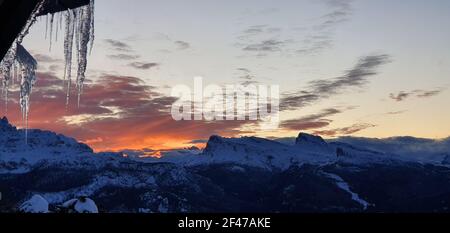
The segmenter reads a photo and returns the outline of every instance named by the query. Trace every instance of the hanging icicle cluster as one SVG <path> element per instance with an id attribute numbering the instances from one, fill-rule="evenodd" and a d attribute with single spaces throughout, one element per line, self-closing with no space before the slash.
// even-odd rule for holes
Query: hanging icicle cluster
<path id="1" fill-rule="evenodd" d="M 67 106 L 70 96 L 71 79 L 72 75 L 73 45 L 75 42 L 75 47 L 77 62 L 76 85 L 78 96 L 77 101 L 79 105 L 85 79 L 85 74 L 87 66 L 88 46 L 90 50 L 92 50 L 94 39 L 94 0 L 91 0 L 90 4 L 73 10 L 69 10 L 65 12 L 65 28 L 64 51 L 65 64 L 64 75 L 64 80 L 67 81 L 67 93 L 66 104 Z"/>
<path id="2" fill-rule="evenodd" d="M 81 93 L 82 94 L 87 64 L 88 46 L 90 51 L 92 50 L 94 41 L 94 11 L 95 1 L 91 0 L 89 4 L 75 9 L 68 9 L 67 11 L 54 14 L 48 14 L 46 21 L 46 34 L 50 39 L 50 46 L 49 48 L 51 51 L 52 45 L 55 18 L 57 19 L 56 24 L 55 39 L 57 42 L 58 36 L 58 29 L 61 29 L 64 20 L 65 29 L 64 30 L 64 58 L 65 62 L 64 73 L 64 81 L 67 81 L 66 98 L 66 108 L 69 102 L 72 81 L 73 51 L 75 48 L 77 65 L 76 80 L 76 85 L 78 96 L 77 100 L 79 106 Z"/>
<path id="3" fill-rule="evenodd" d="M 78 107 L 80 102 L 80 95 L 82 94 L 87 64 L 88 47 L 91 52 L 94 40 L 94 0 L 90 0 L 90 4 L 73 9 L 69 9 L 63 12 L 47 14 L 45 38 L 48 37 L 50 42 L 49 51 L 52 47 L 53 37 L 58 41 L 58 30 L 61 29 L 63 24 L 65 25 L 64 38 L 64 56 L 65 60 L 64 77 L 65 83 L 67 80 L 67 92 L 66 105 L 69 103 L 72 71 L 73 50 L 75 49 L 77 58 L 76 86 L 78 94 Z M 20 79 L 20 93 L 19 102 L 26 128 L 28 128 L 28 118 L 30 106 L 30 97 L 36 78 L 37 63 L 34 59 L 21 45 L 23 39 L 28 33 L 30 28 L 34 23 L 44 8 L 46 0 L 42 0 L 38 4 L 22 31 L 16 39 L 1 62 L 0 63 L 0 77 L 2 81 L 2 92 L 6 101 L 5 106 L 5 112 L 7 111 L 8 93 L 10 83 Z M 56 20 L 56 27 L 53 26 Z"/>
<path id="4" fill-rule="evenodd" d="M 35 72 L 37 68 L 37 64 L 34 59 L 21 45 L 24 37 L 28 34 L 30 28 L 35 22 L 37 17 L 43 8 L 44 1 L 40 1 L 27 21 L 22 31 L 15 40 L 3 59 L 0 63 L 0 76 L 2 79 L 2 91 L 5 97 L 5 113 L 7 110 L 8 94 L 8 90 L 10 82 L 20 79 L 20 94 L 19 101 L 23 119 L 26 126 L 28 125 L 28 118 L 31 92 L 36 79 Z M 27 126 L 25 131 L 27 132 Z"/>

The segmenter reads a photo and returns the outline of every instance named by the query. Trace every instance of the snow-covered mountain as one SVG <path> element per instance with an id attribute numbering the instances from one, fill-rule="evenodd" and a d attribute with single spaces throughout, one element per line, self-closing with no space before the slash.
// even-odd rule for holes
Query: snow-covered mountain
<path id="1" fill-rule="evenodd" d="M 448 140 L 437 141 L 411 138 L 381 139 L 346 138 L 328 141 L 319 137 L 302 133 L 290 144 L 256 137 L 230 138 L 211 136 L 204 150 L 192 148 L 164 152 L 161 158 L 141 158 L 138 151 L 127 151 L 127 157 L 122 153 L 94 153 L 89 147 L 70 138 L 47 131 L 28 130 L 28 143 L 25 142 L 25 132 L 10 125 L 5 117 L 0 122 L 0 190 L 3 198 L 0 202 L 0 212 L 15 211 L 44 212 L 54 212 L 71 204 L 74 210 L 81 209 L 91 212 L 249 212 L 365 212 L 448 212 L 450 205 L 450 162 Z"/>

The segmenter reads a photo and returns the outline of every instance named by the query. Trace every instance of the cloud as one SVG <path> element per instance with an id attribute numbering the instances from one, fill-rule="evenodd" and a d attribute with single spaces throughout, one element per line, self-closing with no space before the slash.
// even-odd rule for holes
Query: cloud
<path id="1" fill-rule="evenodd" d="M 245 73 L 250 73 L 251 71 L 249 69 L 245 68 L 237 68 L 237 70 Z"/>
<path id="2" fill-rule="evenodd" d="M 273 27 L 266 25 L 253 25 L 243 30 L 237 37 L 238 43 L 236 43 L 236 46 L 243 51 L 257 56 L 265 56 L 270 53 L 283 51 L 287 46 L 293 42 L 292 40 L 288 39 L 280 39 L 281 35 L 282 29 L 278 27 Z"/>
<path id="3" fill-rule="evenodd" d="M 397 94 L 391 93 L 389 97 L 394 100 L 398 102 L 400 102 L 404 100 L 410 96 L 412 94 L 410 93 L 404 92 L 400 92 Z"/>
<path id="4" fill-rule="evenodd" d="M 85 85 L 79 108 L 75 100 L 71 101 L 68 107 L 64 106 L 66 93 L 62 85 L 63 81 L 51 73 L 37 73 L 37 81 L 33 91 L 29 127 L 55 131 L 87 143 L 98 151 L 109 150 L 152 148 L 158 149 L 171 148 L 180 148 L 190 144 L 188 143 L 194 139 L 207 138 L 212 134 L 219 134 L 225 136 L 235 136 L 241 133 L 240 129 L 242 125 L 249 124 L 249 121 L 217 121 L 213 122 L 193 121 L 174 121 L 171 116 L 170 109 L 176 98 L 159 93 L 157 87 L 148 85 L 142 80 L 137 77 L 103 74 L 97 80 Z M 20 127 L 22 123 L 20 109 L 17 103 L 19 94 L 17 88 L 11 88 L 8 109 L 8 118 L 14 123 Z M 0 108 L 4 110 L 4 101 L 0 101 Z M 77 95 L 74 87 L 70 95 Z"/>
<path id="5" fill-rule="evenodd" d="M 255 39 L 262 36 L 272 36 L 277 34 L 281 32 L 282 30 L 281 28 L 277 27 L 271 27 L 267 25 L 252 25 L 254 26 L 250 26 L 242 31 L 241 35 L 237 38 L 240 40 L 246 40 Z"/>
<path id="6" fill-rule="evenodd" d="M 108 58 L 115 60 L 134 60 L 139 58 L 141 56 L 137 55 L 133 55 L 127 54 L 120 53 L 122 54 L 117 54 L 107 55 Z"/>
<path id="7" fill-rule="evenodd" d="M 136 62 L 132 62 L 134 63 L 130 63 L 129 66 L 130 66 L 137 69 L 146 70 L 156 67 L 157 67 L 161 64 L 157 63 L 150 63 Z"/>
<path id="8" fill-rule="evenodd" d="M 397 115 L 402 114 L 406 112 L 407 112 L 407 110 L 403 110 L 401 111 L 397 111 L 387 112 L 386 115 Z"/>
<path id="9" fill-rule="evenodd" d="M 208 139 L 196 139 L 191 141 L 188 143 L 195 144 L 201 144 L 209 142 L 208 141 Z"/>
<path id="10" fill-rule="evenodd" d="M 52 65 L 51 65 L 48 67 L 49 71 L 54 72 L 58 71 L 62 69 L 59 65 L 54 64 Z"/>
<path id="11" fill-rule="evenodd" d="M 329 108 L 327 109 L 321 111 L 321 112 L 300 118 L 296 119 L 288 120 L 281 122 L 280 126 L 286 129 L 299 131 L 306 130 L 316 129 L 325 127 L 329 125 L 332 121 L 325 118 L 333 116 L 337 114 L 342 113 L 342 110 L 337 109 L 333 108 Z"/>
<path id="12" fill-rule="evenodd" d="M 311 27 L 310 31 L 302 41 L 302 47 L 296 51 L 301 54 L 312 54 L 317 53 L 323 50 L 332 46 L 334 39 L 334 33 L 338 25 L 348 21 L 352 12 L 351 0 L 327 0 L 326 3 L 329 8 L 330 6 L 330 11 L 318 19 L 319 22 Z"/>
<path id="13" fill-rule="evenodd" d="M 266 56 L 272 53 L 283 51 L 283 55 L 313 54 L 322 51 L 323 49 L 332 47 L 334 40 L 334 35 L 337 28 L 340 24 L 349 20 L 352 13 L 352 1 L 348 0 L 328 0 L 323 1 L 328 9 L 326 13 L 315 19 L 315 22 L 310 23 L 306 26 L 295 26 L 290 28 L 295 30 L 288 30 L 282 27 L 263 24 L 249 26 L 238 33 L 236 47 L 250 55 L 254 55 L 258 57 Z M 299 35 L 298 33 L 304 33 Z"/>
<path id="14" fill-rule="evenodd" d="M 118 40 L 108 39 L 103 40 L 113 49 L 117 51 L 127 52 L 131 52 L 132 51 L 131 46 L 124 42 Z"/>
<path id="15" fill-rule="evenodd" d="M 428 98 L 433 97 L 440 94 L 445 90 L 443 89 L 438 89 L 434 90 L 417 90 L 406 92 L 408 91 L 401 91 L 398 93 L 391 93 L 389 96 L 389 98 L 398 102 L 401 102 L 412 97 L 421 98 Z"/>
<path id="16" fill-rule="evenodd" d="M 340 136 L 350 135 L 361 131 L 369 128 L 376 127 L 376 125 L 365 123 L 357 123 L 359 124 L 355 124 L 348 127 L 339 128 L 328 130 L 324 130 L 314 131 L 314 135 L 315 134 L 323 136 L 327 136 L 331 137 Z"/>
<path id="17" fill-rule="evenodd" d="M 241 85 L 246 86 L 253 84 L 258 84 L 259 82 L 253 79 L 256 77 L 252 75 L 250 70 L 246 68 L 238 68 L 236 69 L 239 73 L 238 79 L 239 78 L 241 82 L 240 83 Z"/>
<path id="18" fill-rule="evenodd" d="M 442 89 L 440 90 L 436 90 L 426 91 L 422 90 L 418 92 L 417 97 L 422 98 L 427 98 L 435 96 L 440 94 L 443 90 Z"/>
<path id="19" fill-rule="evenodd" d="M 185 50 L 190 48 L 192 46 L 187 42 L 183 41 L 179 40 L 180 41 L 176 41 L 174 42 L 177 46 L 179 50 Z"/>
<path id="20" fill-rule="evenodd" d="M 270 52 L 281 51 L 283 46 L 285 45 L 285 42 L 276 40 L 274 39 L 270 39 L 272 40 L 265 40 L 259 43 L 251 44 L 248 45 L 243 48 L 244 51 L 259 52 Z"/>
<path id="21" fill-rule="evenodd" d="M 62 62 L 62 60 L 60 59 L 53 58 L 50 56 L 42 54 L 34 54 L 33 56 L 35 60 L 39 63 L 53 63 Z"/>
<path id="22" fill-rule="evenodd" d="M 284 94 L 280 102 L 280 110 L 292 110 L 309 105 L 320 100 L 328 98 L 334 95 L 341 94 L 348 90 L 350 88 L 361 88 L 367 84 L 369 77 L 377 75 L 378 73 L 377 69 L 381 67 L 381 66 L 390 62 L 390 56 L 385 54 L 378 55 L 372 55 L 361 58 L 353 68 L 345 72 L 342 76 L 330 79 L 320 79 L 309 82 L 306 90 L 302 90 L 297 92 Z"/>

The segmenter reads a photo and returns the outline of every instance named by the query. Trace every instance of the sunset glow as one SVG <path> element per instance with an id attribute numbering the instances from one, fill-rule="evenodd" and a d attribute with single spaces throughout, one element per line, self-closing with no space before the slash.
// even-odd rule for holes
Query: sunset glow
<path id="1" fill-rule="evenodd" d="M 425 5 L 419 1 L 408 1 L 409 9 L 419 9 L 419 13 L 403 8 L 404 1 L 355 1 L 339 4 L 328 1 L 291 1 L 287 4 L 279 5 L 272 1 L 246 1 L 235 5 L 225 2 L 200 1 L 201 9 L 185 1 L 159 2 L 156 8 L 151 1 L 137 0 L 128 5 L 119 0 L 98 0 L 96 8 L 96 42 L 88 64 L 87 79 L 79 108 L 74 97 L 66 108 L 63 81 L 62 41 L 55 41 L 49 53 L 49 38 L 45 39 L 45 20 L 39 20 L 23 43 L 36 58 L 39 64 L 37 79 L 32 95 L 29 125 L 33 128 L 50 130 L 73 137 L 100 151 L 116 151 L 148 148 L 156 151 L 194 146 L 203 147 L 210 136 L 217 134 L 227 137 L 254 136 L 273 138 L 295 137 L 301 130 L 328 138 L 343 136 L 386 137 L 407 135 L 428 138 L 447 138 L 450 131 L 450 111 L 448 107 L 450 78 L 450 57 L 449 53 L 450 29 L 441 23 L 448 22 L 450 17 L 446 11 L 450 6 L 448 1 L 442 1 L 439 9 L 434 4 Z M 250 121 L 174 121 L 170 114 L 170 106 L 175 100 L 170 94 L 171 87 L 178 84 L 191 85 L 195 76 L 202 76 L 208 84 L 246 83 L 277 84 L 281 90 L 281 121 L 279 130 L 261 131 Z M 10 89 L 7 117 L 16 125 L 23 126 L 18 105 L 18 86 Z M 5 110 L 5 102 L 0 100 L 0 109 Z M 397 31 L 399 22 L 403 25 L 401 33 Z M 151 156 L 158 156 L 158 152 L 152 152 Z M 390 4 L 387 9 L 382 2 Z"/>

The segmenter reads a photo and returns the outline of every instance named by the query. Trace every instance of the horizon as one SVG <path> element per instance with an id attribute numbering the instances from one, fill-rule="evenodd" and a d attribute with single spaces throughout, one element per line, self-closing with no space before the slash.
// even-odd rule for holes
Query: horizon
<path id="1" fill-rule="evenodd" d="M 320 1 L 288 1 L 282 5 L 268 1 L 216 2 L 203 1 L 198 6 L 181 1 L 158 2 L 156 9 L 154 2 L 136 0 L 126 4 L 119 0 L 97 0 L 95 10 L 95 44 L 88 61 L 85 89 L 78 108 L 76 104 L 76 90 L 72 87 L 70 103 L 65 107 L 63 44 L 64 26 L 55 23 L 51 28 L 46 22 L 46 16 L 40 17 L 23 43 L 39 63 L 36 83 L 31 96 L 29 127 L 53 131 L 76 139 L 99 151 L 137 150 L 147 148 L 162 150 L 194 146 L 214 135 L 226 137 L 255 136 L 265 138 L 296 137 L 300 131 L 330 139 L 348 136 L 371 138 L 413 137 L 438 140 L 450 137 L 450 111 L 447 107 L 450 96 L 450 56 L 447 52 L 450 48 L 450 29 L 441 24 L 450 20 L 450 2 L 437 0 L 426 3 L 419 1 L 408 1 L 408 9 L 404 7 L 405 2 L 324 0 Z M 170 89 L 179 84 L 193 86 L 193 77 L 202 76 L 208 84 L 275 84 L 280 86 L 280 126 L 278 130 L 261 131 L 250 121 L 174 121 L 170 115 L 170 107 L 175 100 L 170 95 Z M 18 101 L 18 88 L 11 86 L 6 117 L 17 126 L 23 127 Z M 3 98 L 0 102 L 0 111 L 5 112 L 5 102 Z M 52 40 L 48 38 L 53 28 Z"/>
<path id="2" fill-rule="evenodd" d="M 207 139 L 201 142 L 194 143 L 190 145 L 191 146 L 160 149 L 154 148 L 143 148 L 135 149 L 127 148 L 119 150 L 112 150 L 96 151 L 93 147 L 94 153 L 111 152 L 120 152 L 124 153 L 132 151 L 133 152 L 139 152 L 152 153 L 150 154 L 145 154 L 145 157 L 151 157 L 158 158 L 163 157 L 161 153 L 180 150 L 186 150 L 194 147 L 202 151 L 206 146 L 211 137 L 219 137 L 227 139 L 238 138 L 258 138 L 265 139 L 278 142 L 285 144 L 289 144 L 290 143 L 280 141 L 283 140 L 291 140 L 295 143 L 295 139 L 299 138 L 301 133 L 302 134 L 313 136 L 317 136 L 321 138 L 326 141 L 339 141 L 339 139 L 347 139 L 349 138 L 354 139 L 377 140 L 385 141 L 390 140 L 397 139 L 410 138 L 422 140 L 428 140 L 438 142 L 449 140 L 450 136 L 442 138 L 429 138 L 417 137 L 406 135 L 401 135 L 381 138 L 373 137 L 361 137 L 348 135 L 344 136 L 334 137 L 323 137 L 320 135 L 315 134 L 311 134 L 300 131 L 296 136 L 284 137 L 280 137 L 276 138 L 272 137 L 245 136 L 238 136 L 226 137 L 219 135 L 210 135 Z M 7 119 L 8 123 L 19 130 L 41 130 L 43 129 L 31 128 L 25 129 L 11 123 L 7 117 L 3 115 L 0 119 L 1 120 Z M 77 141 L 80 143 L 87 144 L 81 141 Z M 61 134 L 57 132 L 53 133 Z"/>

